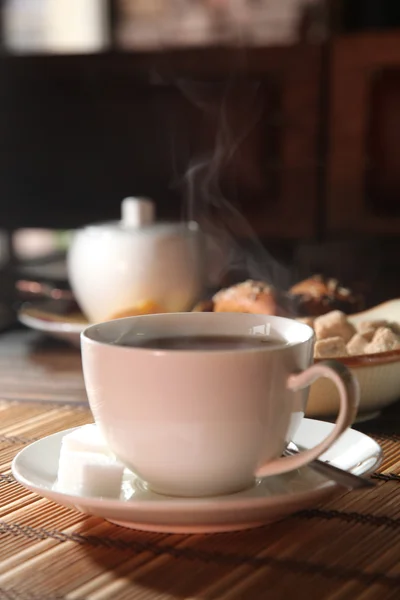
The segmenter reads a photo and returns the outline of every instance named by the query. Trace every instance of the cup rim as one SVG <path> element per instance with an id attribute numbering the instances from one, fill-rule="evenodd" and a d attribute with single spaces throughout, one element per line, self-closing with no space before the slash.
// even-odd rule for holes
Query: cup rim
<path id="1" fill-rule="evenodd" d="M 223 354 L 242 354 L 281 351 L 290 348 L 297 347 L 315 340 L 315 332 L 310 326 L 304 323 L 285 317 L 261 314 L 237 313 L 204 313 L 182 312 L 180 313 L 162 313 L 147 315 L 140 315 L 121 318 L 88 325 L 80 334 L 81 341 L 81 345 L 86 344 L 102 347 L 112 347 L 122 352 L 137 352 L 149 354 L 174 356 L 181 355 L 200 356 Z M 239 318 L 252 316 L 267 318 L 273 322 L 290 322 L 300 329 L 308 332 L 308 336 L 301 340 L 287 343 L 281 346 L 271 344 L 264 347 L 205 350 L 165 349 L 161 349 L 136 346 L 125 346 L 121 344 L 106 341 L 93 338 L 90 334 L 100 328 L 109 327 L 114 323 L 121 322 L 134 322 L 139 320 L 163 318 L 168 317 L 178 317 L 189 318 L 200 320 L 215 319 L 226 319 L 234 317 Z"/>

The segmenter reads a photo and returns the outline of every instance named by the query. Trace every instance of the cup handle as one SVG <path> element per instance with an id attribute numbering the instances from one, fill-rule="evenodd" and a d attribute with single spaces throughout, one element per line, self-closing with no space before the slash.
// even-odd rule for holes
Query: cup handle
<path id="1" fill-rule="evenodd" d="M 356 415 L 359 402 L 359 389 L 358 382 L 344 365 L 334 360 L 328 360 L 315 363 L 304 371 L 289 375 L 287 382 L 287 388 L 294 391 L 302 389 L 310 385 L 321 376 L 332 380 L 338 389 L 340 397 L 340 410 L 334 427 L 330 434 L 321 442 L 314 447 L 291 456 L 277 458 L 259 467 L 256 473 L 257 478 L 284 473 L 299 468 L 316 459 L 327 450 L 352 423 Z"/>

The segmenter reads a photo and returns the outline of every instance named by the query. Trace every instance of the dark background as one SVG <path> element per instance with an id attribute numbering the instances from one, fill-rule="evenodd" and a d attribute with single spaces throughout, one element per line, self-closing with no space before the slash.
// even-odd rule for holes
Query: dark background
<path id="1" fill-rule="evenodd" d="M 119 217 L 120 200 L 127 195 L 146 195 L 155 199 L 159 218 L 180 218 L 187 206 L 188 190 L 185 173 L 196 160 L 213 157 L 223 122 L 223 150 L 196 181 L 196 203 L 220 196 L 239 209 L 266 247 L 299 277 L 319 270 L 367 291 L 371 302 L 400 294 L 397 278 L 400 224 L 400 101 L 400 8 L 398 2 L 350 1 L 338 3 L 328 2 L 329 18 L 326 39 L 311 43 L 302 32 L 294 45 L 268 48 L 219 48 L 148 53 L 122 52 L 116 47 L 96 56 L 11 56 L 4 52 L 0 58 L 0 228 L 10 231 L 22 227 L 74 228 L 89 222 Z M 239 222 L 231 224 L 239 237 L 248 235 Z"/>

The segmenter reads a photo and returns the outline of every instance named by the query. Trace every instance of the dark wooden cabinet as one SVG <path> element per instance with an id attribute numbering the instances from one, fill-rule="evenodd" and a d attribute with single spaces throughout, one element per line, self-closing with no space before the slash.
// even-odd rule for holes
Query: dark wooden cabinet
<path id="1" fill-rule="evenodd" d="M 338 38 L 333 42 L 330 78 L 330 97 L 326 191 L 326 227 L 329 235 L 348 234 L 388 235 L 400 233 L 400 154 L 399 150 L 400 128 L 400 33 L 368 34 Z"/>
<path id="2" fill-rule="evenodd" d="M 74 227 L 95 220 L 118 218 L 121 198 L 128 195 L 148 195 L 155 199 L 160 218 L 197 217 L 205 212 L 209 218 L 223 218 L 235 234 L 247 237 L 250 228 L 265 240 L 295 240 L 400 234 L 400 154 L 397 147 L 400 134 L 400 32 L 336 36 L 327 44 L 306 44 L 277 48 L 187 50 L 160 54 L 106 54 L 95 56 L 4 57 L 0 58 L 0 227 L 11 228 L 23 226 Z"/>
<path id="3" fill-rule="evenodd" d="M 239 211 L 258 234 L 272 238 L 312 237 L 316 234 L 317 212 L 318 146 L 320 127 L 320 103 L 321 47 L 300 45 L 295 47 L 243 50 L 215 49 L 157 55 L 140 54 L 56 57 L 3 57 L 0 62 L 0 226 L 7 228 L 21 226 L 74 227 L 89 221 L 118 217 L 120 200 L 127 195 L 150 195 L 156 200 L 160 218 L 178 218 L 195 204 L 197 212 L 205 206 L 221 211 L 239 234 L 246 235 L 247 230 L 243 220 L 237 217 Z"/>

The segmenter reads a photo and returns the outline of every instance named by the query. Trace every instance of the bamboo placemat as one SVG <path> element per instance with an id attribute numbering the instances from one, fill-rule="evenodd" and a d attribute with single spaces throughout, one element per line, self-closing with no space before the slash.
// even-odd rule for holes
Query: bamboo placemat
<path id="1" fill-rule="evenodd" d="M 17 452 L 33 440 L 66 428 L 90 422 L 92 417 L 86 408 L 72 405 L 10 402 L 2 400 L 0 407 L 0 598 L 15 600 L 92 600 L 249 599 L 284 599 L 289 597 L 337 600 L 379 600 L 400 597 L 400 437 L 386 434 L 378 438 L 385 451 L 385 461 L 376 475 L 377 487 L 368 491 L 344 493 L 324 504 L 279 522 L 246 532 L 201 536 L 150 534 L 117 527 L 97 518 L 84 515 L 36 496 L 16 483 L 10 471 L 10 463 Z"/>
<path id="2" fill-rule="evenodd" d="M 201 599 L 244 600 L 297 598 L 378 600 L 399 597 L 400 581 L 400 438 L 400 409 L 396 407 L 380 420 L 361 427 L 380 441 L 385 453 L 385 462 L 374 476 L 378 485 L 372 491 L 344 493 L 328 502 L 282 521 L 248 532 L 202 536 L 148 534 L 120 528 L 95 517 L 86 516 L 36 496 L 16 483 L 10 471 L 10 464 L 16 453 L 32 441 L 61 430 L 92 421 L 86 402 L 79 351 L 30 331 L 19 330 L 0 337 L 0 600 L 109 600 L 138 599 L 142 600 Z"/>
<path id="3" fill-rule="evenodd" d="M 1 335 L 0 340 L 0 397 L 9 400 L 80 404 L 87 405 L 87 399 L 84 387 L 79 349 L 75 348 L 34 331 L 20 329 Z"/>

